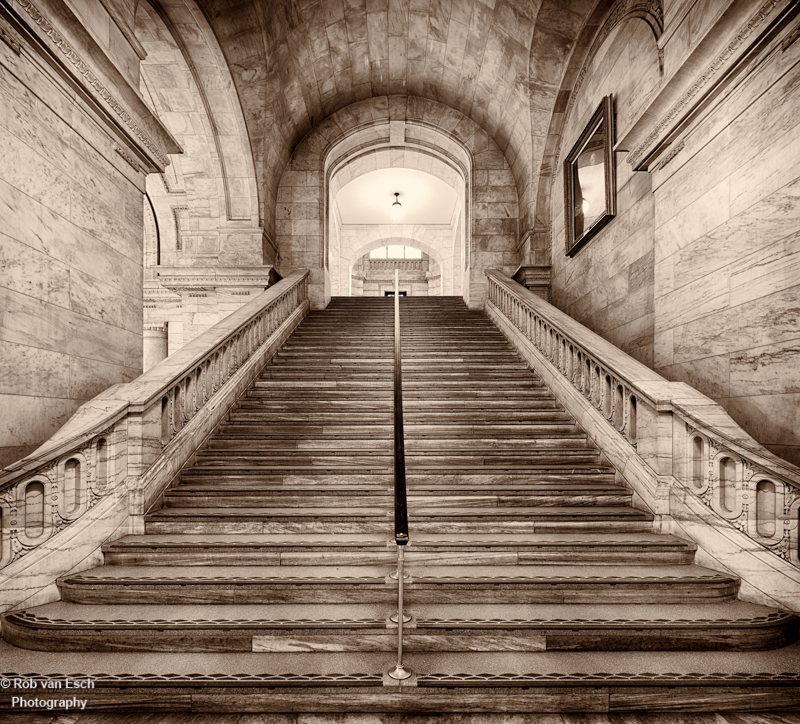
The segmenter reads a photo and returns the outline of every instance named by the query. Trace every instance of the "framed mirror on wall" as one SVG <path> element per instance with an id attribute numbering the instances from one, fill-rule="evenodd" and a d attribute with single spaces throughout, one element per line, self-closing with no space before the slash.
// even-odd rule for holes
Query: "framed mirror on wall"
<path id="1" fill-rule="evenodd" d="M 564 161 L 565 203 L 565 235 L 567 256 L 572 256 L 592 238 L 616 213 L 615 163 L 613 150 L 614 136 L 614 120 L 612 97 L 606 95 Z"/>

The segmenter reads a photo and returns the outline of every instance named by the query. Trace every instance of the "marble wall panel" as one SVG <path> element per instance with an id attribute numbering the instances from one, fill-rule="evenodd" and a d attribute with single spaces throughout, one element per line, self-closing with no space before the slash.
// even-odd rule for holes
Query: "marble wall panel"
<path id="1" fill-rule="evenodd" d="M 653 200 L 649 174 L 632 171 L 624 162 L 624 154 L 617 154 L 617 216 L 573 257 L 566 257 L 564 251 L 563 158 L 604 96 L 610 93 L 614 96 L 618 139 L 642 111 L 658 84 L 658 67 L 652 35 L 642 22 L 626 22 L 619 25 L 608 36 L 589 64 L 581 86 L 565 120 L 557 169 L 552 179 L 549 214 L 551 226 L 552 302 L 590 328 L 643 361 L 654 360 L 653 304 L 654 266 Z"/>
<path id="2" fill-rule="evenodd" d="M 3 420 L 0 424 L 0 466 L 5 466 L 30 452 L 53 434 L 82 403 L 114 383 L 129 381 L 141 373 L 142 299 L 142 177 L 135 175 L 118 154 L 108 133 L 79 101 L 30 64 L 2 52 L 0 58 L 0 158 L 0 311 L 0 368 Z"/>
<path id="3" fill-rule="evenodd" d="M 69 419 L 80 404 L 72 400 L 45 396 L 37 397 L 25 394 L 0 394 L 0 408 L 4 412 L 0 419 L 0 466 L 4 467 L 27 455 L 38 447 Z"/>
<path id="4" fill-rule="evenodd" d="M 774 53 L 742 80 L 741 84 L 686 133 L 685 148 L 664 171 L 656 174 L 656 243 L 655 288 L 657 371 L 670 379 L 685 381 L 722 404 L 737 423 L 765 447 L 795 463 L 800 462 L 800 449 L 795 396 L 800 389 L 799 326 L 800 315 L 800 217 L 797 200 L 800 184 L 796 160 L 800 152 L 796 109 L 800 96 L 797 82 L 800 51 L 792 45 L 784 52 Z"/>

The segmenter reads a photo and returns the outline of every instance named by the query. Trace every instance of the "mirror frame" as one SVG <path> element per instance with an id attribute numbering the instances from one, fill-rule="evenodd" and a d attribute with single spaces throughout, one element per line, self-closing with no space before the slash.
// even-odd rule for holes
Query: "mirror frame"
<path id="1" fill-rule="evenodd" d="M 572 256 L 581 248 L 606 224 L 616 215 L 616 179 L 615 156 L 613 148 L 614 138 L 614 118 L 612 96 L 605 96 L 564 161 L 564 199 L 566 256 Z M 577 160 L 600 123 L 604 123 L 603 145 L 604 163 L 605 212 L 597 220 L 577 238 L 575 238 L 574 185 Z"/>

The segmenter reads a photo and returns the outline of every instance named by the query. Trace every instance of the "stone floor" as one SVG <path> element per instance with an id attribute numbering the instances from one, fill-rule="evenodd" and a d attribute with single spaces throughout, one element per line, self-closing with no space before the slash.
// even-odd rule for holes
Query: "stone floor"
<path id="1" fill-rule="evenodd" d="M 465 715 L 455 714 L 428 715 L 398 714 L 214 714 L 167 714 L 163 713 L 133 714 L 95 713 L 77 714 L 0 714 L 0 724 L 800 724 L 800 714 L 794 713 L 676 713 L 576 714 L 562 713 L 488 714 Z"/>

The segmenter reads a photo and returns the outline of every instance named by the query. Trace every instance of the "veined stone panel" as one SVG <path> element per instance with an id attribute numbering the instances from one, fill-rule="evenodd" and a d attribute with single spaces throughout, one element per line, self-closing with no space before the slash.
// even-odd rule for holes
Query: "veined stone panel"
<path id="1" fill-rule="evenodd" d="M 0 43 L 0 271 L 0 411 L 0 467 L 9 464 L 29 453 L 53 434 L 81 404 L 112 384 L 130 381 L 142 372 L 142 174 L 120 155 L 119 147 L 91 113 L 38 66 L 39 60 L 25 45 L 19 56 L 6 43 Z"/>
<path id="2" fill-rule="evenodd" d="M 613 95 L 618 139 L 634 123 L 657 88 L 659 80 L 657 48 L 652 31 L 642 19 L 630 18 L 617 25 L 587 64 L 587 70 L 566 120 L 557 167 L 554 174 L 550 209 L 552 270 L 552 299 L 554 304 L 643 363 L 652 366 L 654 357 L 653 258 L 653 228 L 654 208 L 649 173 L 633 171 L 624 161 L 624 154 L 616 153 L 617 179 L 617 216 L 572 257 L 566 257 L 564 241 L 563 160 L 605 95 Z"/>
<path id="3" fill-rule="evenodd" d="M 768 60 L 748 74 L 706 117 L 683 133 L 680 153 L 653 176 L 656 209 L 655 246 L 655 369 L 669 379 L 686 381 L 719 402 L 746 431 L 771 451 L 796 464 L 800 463 L 798 408 L 800 401 L 800 205 L 800 132 L 798 124 L 800 49 L 796 43 L 782 51 L 779 39 Z"/>

